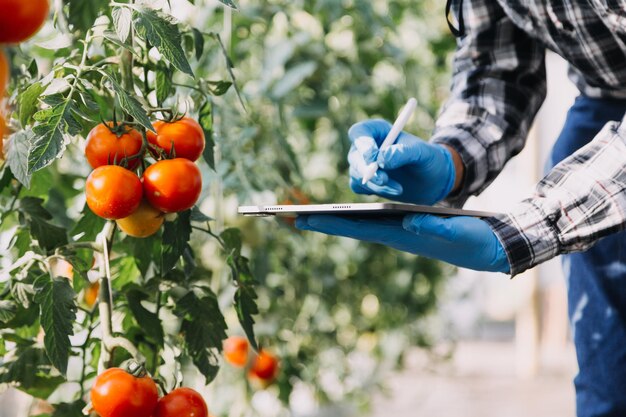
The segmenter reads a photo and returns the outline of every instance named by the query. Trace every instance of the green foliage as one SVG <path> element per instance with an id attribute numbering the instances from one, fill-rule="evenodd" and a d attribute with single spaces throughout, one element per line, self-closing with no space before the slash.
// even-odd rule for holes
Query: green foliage
<path id="1" fill-rule="evenodd" d="M 366 408 L 371 391 L 379 387 L 384 370 L 401 365 L 404 349 L 429 342 L 424 320 L 434 307 L 445 273 L 440 264 L 374 245 L 300 232 L 287 221 L 235 217 L 237 203 L 368 201 L 373 198 L 354 195 L 348 188 L 346 154 L 350 145 L 345 133 L 353 122 L 369 117 L 393 118 L 408 96 L 417 96 L 421 104 L 412 132 L 427 136 L 444 93 L 452 39 L 447 33 L 441 4 L 433 0 L 353 1 L 308 0 L 235 3 L 231 0 L 175 2 L 154 1 L 120 2 L 66 0 L 57 21 L 61 39 L 53 39 L 46 50 L 37 41 L 22 46 L 24 52 L 14 52 L 9 101 L 11 128 L 7 159 L 0 167 L 0 382 L 12 383 L 35 397 L 57 401 L 55 415 L 78 416 L 105 349 L 101 334 L 108 310 L 86 304 L 85 294 L 95 278 L 107 283 L 101 233 L 110 231 L 110 299 L 106 287 L 102 305 L 111 304 L 113 337 L 126 337 L 146 359 L 147 371 L 172 386 L 211 383 L 213 415 L 232 415 L 232 397 L 255 395 L 248 385 L 239 383 L 245 377 L 229 368 L 219 372 L 222 341 L 229 334 L 245 333 L 253 348 L 274 351 L 281 359 L 281 372 L 276 385 L 267 391 L 289 409 L 294 387 L 308 386 L 317 404 L 344 402 Z M 168 220 L 155 236 L 138 240 L 113 229 L 86 206 L 82 188 L 90 169 L 83 154 L 85 136 L 100 121 L 121 120 L 146 135 L 154 120 L 176 117 L 186 113 L 198 120 L 207 138 L 201 166 L 204 181 L 203 200 L 195 208 Z M 171 14 L 169 3 L 203 8 L 206 21 L 178 22 Z M 224 27 L 224 5 L 233 9 L 233 33 L 223 37 L 214 32 Z M 132 354 L 117 346 L 105 366 L 118 365 Z M 62 259 L 73 265 L 72 280 L 54 268 Z M 359 357 L 375 364 L 366 371 L 354 364 Z M 239 416 L 261 413 L 250 404 Z M 60 399 L 53 391 L 71 393 Z"/>
<path id="2" fill-rule="evenodd" d="M 73 323 L 76 317 L 75 293 L 67 278 L 53 278 L 42 276 L 35 283 L 36 295 L 34 301 L 40 305 L 41 311 L 41 326 L 45 333 L 44 342 L 47 354 L 52 364 L 65 376 L 71 348 L 69 336 L 73 335 Z"/>

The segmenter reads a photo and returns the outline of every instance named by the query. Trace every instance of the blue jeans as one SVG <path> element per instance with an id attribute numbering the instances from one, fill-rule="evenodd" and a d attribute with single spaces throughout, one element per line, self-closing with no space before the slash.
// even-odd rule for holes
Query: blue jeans
<path id="1" fill-rule="evenodd" d="M 579 368 L 579 372 L 575 379 L 577 413 L 578 417 L 626 417 L 626 231 L 603 238 L 595 246 L 584 252 L 563 255 L 562 262 L 568 285 L 568 309 Z M 551 164 L 554 165 L 590 141 L 608 121 L 621 120 L 626 111 L 626 100 L 595 99 L 579 96 L 569 111 L 565 125 L 552 151 Z"/>

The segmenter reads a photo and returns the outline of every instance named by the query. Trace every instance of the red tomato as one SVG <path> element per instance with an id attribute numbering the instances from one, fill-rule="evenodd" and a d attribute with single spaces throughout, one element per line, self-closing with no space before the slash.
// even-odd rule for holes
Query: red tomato
<path id="1" fill-rule="evenodd" d="M 155 412 L 154 417 L 208 417 L 209 415 L 207 406 L 204 400 L 200 394 L 194 390 L 189 388 L 178 388 L 173 391 L 159 400 Z"/>
<path id="2" fill-rule="evenodd" d="M 0 116 L 0 161 L 4 160 L 5 155 L 4 154 L 4 145 L 3 140 L 4 142 L 4 136 L 5 136 L 7 132 L 6 127 L 6 123 L 3 115 L 1 113 Z"/>
<path id="3" fill-rule="evenodd" d="M 153 125 L 157 133 L 149 132 L 148 137 L 149 142 L 162 149 L 169 155 L 171 151 L 173 145 L 176 158 L 183 158 L 195 161 L 201 156 L 205 146 L 205 138 L 203 129 L 198 122 L 188 116 L 173 122 L 156 121 Z"/>
<path id="4" fill-rule="evenodd" d="M 24 41 L 34 35 L 40 29 L 48 15 L 49 11 L 49 4 L 48 0 L 0 0 L 0 43 L 18 43 Z"/>
<path id="5" fill-rule="evenodd" d="M 138 378 L 119 368 L 110 368 L 97 377 L 91 391 L 91 399 L 93 407 L 100 417 L 150 417 L 152 416 L 158 401 L 158 390 L 154 381 L 148 376 Z"/>
<path id="6" fill-rule="evenodd" d="M 248 358 L 248 342 L 246 338 L 238 336 L 232 336 L 223 341 L 223 347 L 224 357 L 227 362 L 234 366 L 239 367 L 243 367 L 246 365 Z"/>
<path id="7" fill-rule="evenodd" d="M 200 195 L 202 187 L 202 180 L 199 168 L 192 162 L 183 158 L 176 158 L 176 159 L 160 161 L 152 165 L 144 172 L 143 181 L 144 195 L 150 204 L 163 212 L 168 213 L 183 211 L 192 207 L 197 201 Z"/>
<path id="8" fill-rule="evenodd" d="M 249 377 L 260 380 L 262 384 L 266 385 L 272 382 L 276 378 L 278 371 L 278 359 L 272 354 L 263 350 L 261 350 L 254 360 L 249 372 Z"/>
<path id="9" fill-rule="evenodd" d="M 6 91 L 6 87 L 8 83 L 10 71 L 10 68 L 8 60 L 4 51 L 0 50 L 0 99 L 5 95 Z"/>
<path id="10" fill-rule="evenodd" d="M 118 219 L 127 217 L 137 209 L 142 199 L 142 185 L 137 175 L 130 171 L 121 167 L 113 165 L 107 165 L 95 169 L 87 178 L 85 190 L 87 203 L 91 210 L 97 215 L 106 219 Z"/>
<path id="11" fill-rule="evenodd" d="M 142 136 L 137 130 L 118 126 L 113 129 L 113 123 L 110 122 L 106 124 L 99 124 L 91 130 L 87 138 L 85 152 L 87 160 L 94 169 L 104 165 L 111 165 L 115 163 L 119 164 L 124 158 L 138 154 L 141 149 L 142 143 Z M 128 169 L 133 170 L 138 166 L 141 158 L 136 158 L 128 162 Z M 119 133 L 115 132 L 120 129 Z"/>

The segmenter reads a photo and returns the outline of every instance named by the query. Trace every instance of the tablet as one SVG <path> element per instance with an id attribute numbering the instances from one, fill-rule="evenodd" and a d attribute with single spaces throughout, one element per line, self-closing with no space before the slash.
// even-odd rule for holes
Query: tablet
<path id="1" fill-rule="evenodd" d="M 284 205 L 267 205 L 239 206 L 238 213 L 248 216 L 266 217 L 271 216 L 294 217 L 298 215 L 311 214 L 333 214 L 343 216 L 382 216 L 389 217 L 402 216 L 413 213 L 425 213 L 443 216 L 458 216 L 489 217 L 494 216 L 496 213 L 481 211 L 441 207 L 418 205 L 399 203 L 339 203 L 335 204 Z"/>

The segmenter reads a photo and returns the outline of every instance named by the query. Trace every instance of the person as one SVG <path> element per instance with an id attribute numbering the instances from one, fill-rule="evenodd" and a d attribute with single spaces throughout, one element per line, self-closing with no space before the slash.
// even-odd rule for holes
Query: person
<path id="1" fill-rule="evenodd" d="M 545 49 L 552 50 L 570 62 L 570 77 L 580 91 L 550 155 L 552 168 L 538 184 L 534 194 L 507 213 L 484 219 L 465 217 L 444 218 L 422 214 L 409 215 L 400 220 L 351 219 L 327 215 L 300 216 L 295 224 L 302 229 L 384 244 L 406 252 L 438 259 L 463 267 L 485 271 L 496 271 L 516 275 L 560 254 L 568 284 L 569 313 L 579 368 L 575 381 L 578 417 L 626 417 L 626 232 L 626 71 L 626 1 L 568 0 L 557 2 L 542 0 L 448 0 L 447 12 L 456 22 L 451 27 L 457 38 L 451 93 L 438 118 L 432 137 L 428 143 L 403 131 L 394 146 L 379 152 L 378 148 L 391 126 L 384 120 L 369 120 L 355 124 L 348 133 L 353 145 L 349 153 L 351 187 L 356 194 L 373 194 L 392 200 L 420 204 L 445 204 L 460 207 L 470 195 L 481 193 L 523 146 L 532 122 L 546 95 Z M 380 168 L 376 176 L 363 186 L 361 168 L 375 160 Z"/>

